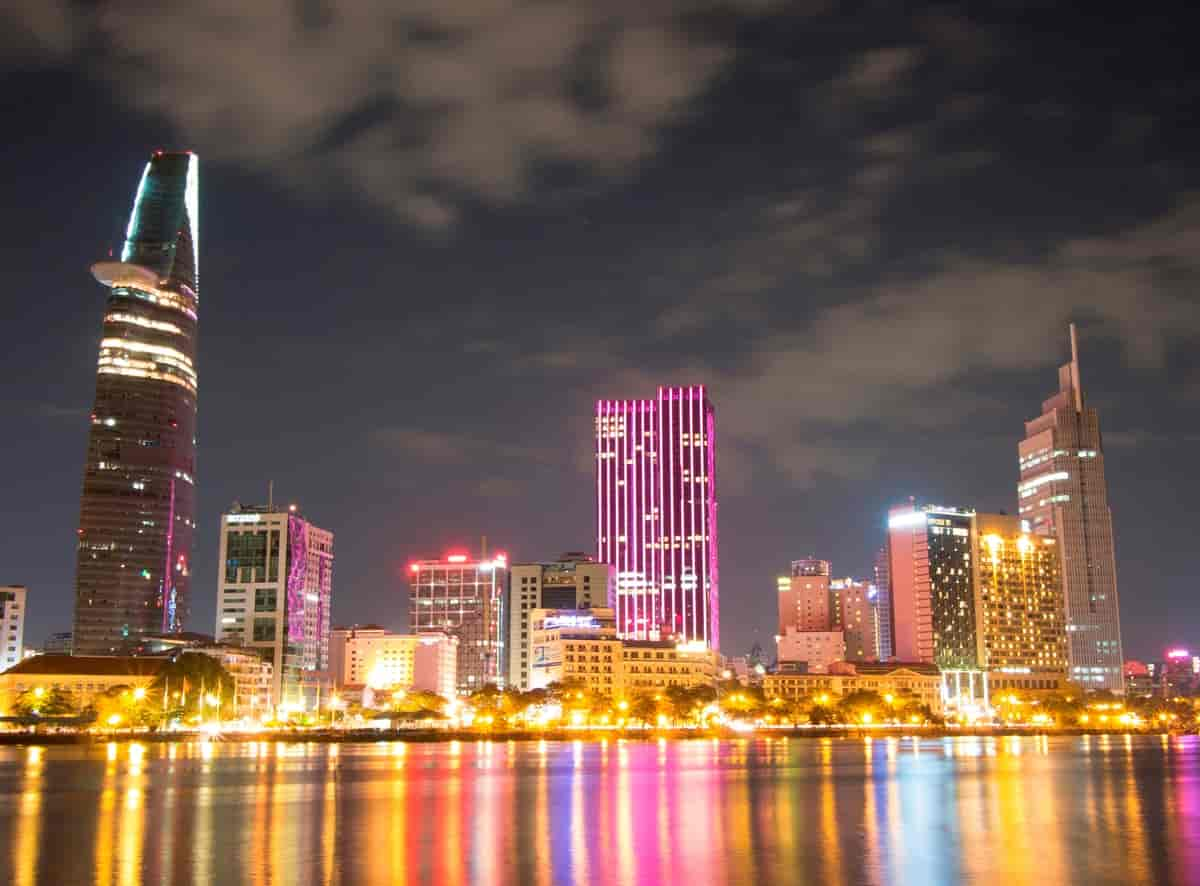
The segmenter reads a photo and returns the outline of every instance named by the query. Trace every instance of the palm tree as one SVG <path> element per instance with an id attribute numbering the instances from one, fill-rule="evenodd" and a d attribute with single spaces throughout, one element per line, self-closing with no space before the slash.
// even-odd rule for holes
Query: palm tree
<path id="1" fill-rule="evenodd" d="M 201 653 L 183 652 L 165 664 L 153 682 L 148 693 L 164 707 L 164 716 L 172 717 L 203 716 L 215 708 L 218 713 L 227 705 L 231 705 L 234 699 L 235 683 L 233 678 L 217 659 Z"/>

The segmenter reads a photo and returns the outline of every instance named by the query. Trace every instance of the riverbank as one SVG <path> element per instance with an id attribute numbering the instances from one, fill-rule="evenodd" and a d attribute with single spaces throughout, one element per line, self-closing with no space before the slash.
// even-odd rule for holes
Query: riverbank
<path id="1" fill-rule="evenodd" d="M 107 744 L 113 742 L 168 743 L 203 741 L 233 742 L 340 743 L 408 742 L 413 743 L 477 742 L 602 741 L 618 739 L 632 741 L 775 738 L 801 739 L 831 738 L 933 738 L 1034 736 L 1078 736 L 1177 735 L 1190 733 L 1147 730 L 1114 731 L 1098 729 L 1074 728 L 1053 730 L 1012 727 L 971 727 L 967 728 L 832 725 L 819 727 L 767 728 L 745 731 L 726 728 L 700 729 L 570 729 L 473 731 L 436 729 L 268 730 L 253 732 L 132 732 L 92 733 L 88 732 L 0 733 L 0 746 L 38 746 Z"/>

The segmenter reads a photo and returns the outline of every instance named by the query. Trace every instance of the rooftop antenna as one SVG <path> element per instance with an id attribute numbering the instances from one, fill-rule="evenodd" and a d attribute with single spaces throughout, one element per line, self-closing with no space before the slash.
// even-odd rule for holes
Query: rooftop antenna
<path id="1" fill-rule="evenodd" d="M 268 512 L 273 511 L 273 480 L 268 480 Z"/>
<path id="2" fill-rule="evenodd" d="M 487 556 L 487 539 L 486 535 L 481 536 L 481 550 L 480 557 L 481 561 L 486 560 Z"/>
<path id="3" fill-rule="evenodd" d="M 1082 398 L 1079 363 L 1077 330 L 1075 323 L 1069 323 L 1071 350 L 1071 378 L 1074 391 L 1075 407 L 1078 412 L 1082 412 Z"/>

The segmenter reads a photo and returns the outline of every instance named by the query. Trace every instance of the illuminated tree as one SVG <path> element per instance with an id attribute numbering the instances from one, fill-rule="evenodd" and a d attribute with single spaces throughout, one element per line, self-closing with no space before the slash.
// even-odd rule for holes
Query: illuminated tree
<path id="1" fill-rule="evenodd" d="M 77 712 L 76 700 L 70 693 L 59 687 L 43 688 L 39 687 L 20 693 L 11 711 L 17 717 L 52 717 L 67 716 Z"/>
<path id="2" fill-rule="evenodd" d="M 216 658 L 199 653 L 185 652 L 165 663 L 146 694 L 164 709 L 164 716 L 170 719 L 213 715 L 233 703 L 235 687 L 234 680 Z"/>

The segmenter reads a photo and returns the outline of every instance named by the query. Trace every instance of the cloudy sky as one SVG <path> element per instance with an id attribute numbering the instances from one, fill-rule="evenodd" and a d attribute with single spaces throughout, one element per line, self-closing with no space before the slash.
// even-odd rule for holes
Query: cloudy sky
<path id="1" fill-rule="evenodd" d="M 1200 580 L 1194 556 L 1200 496 L 1200 163 L 1199 96 L 1188 11 L 1107 19 L 1061 12 L 1054 3 L 988 3 L 991 11 L 877 2 L 389 0 L 80 4 L 59 0 L 1 0 L 0 63 L 5 75 L 0 216 L 5 343 L 0 386 L 8 480 L 0 508 L 0 580 L 31 586 L 28 643 L 71 626 L 74 532 L 104 295 L 86 268 L 119 242 L 141 168 L 152 148 L 190 148 L 202 155 L 199 512 L 191 629 L 212 631 L 219 512 L 233 502 L 265 499 L 267 483 L 336 535 L 335 620 L 406 625 L 404 562 L 487 540 L 522 561 L 593 547 L 590 418 L 593 398 L 651 396 L 656 384 L 706 382 L 717 407 L 724 651 L 737 653 L 772 636 L 775 576 L 794 556 L 827 556 L 839 574 L 866 574 L 888 504 L 908 498 L 1015 512 L 1016 445 L 1067 357 L 1067 321 L 1081 324 L 1084 387 L 1105 429 L 1127 656 L 1150 657 L 1170 641 L 1200 645 Z"/>

